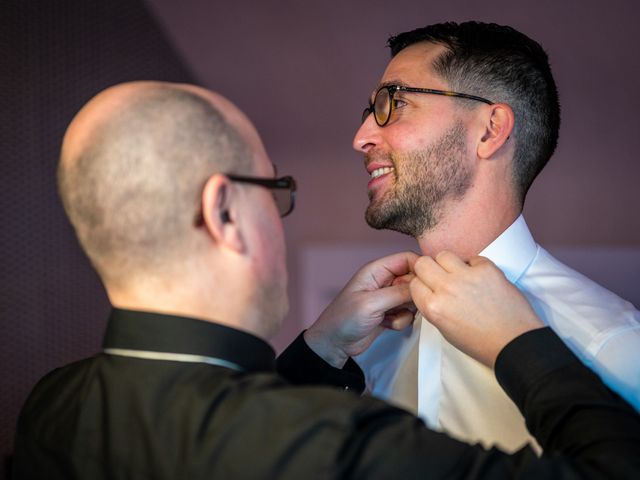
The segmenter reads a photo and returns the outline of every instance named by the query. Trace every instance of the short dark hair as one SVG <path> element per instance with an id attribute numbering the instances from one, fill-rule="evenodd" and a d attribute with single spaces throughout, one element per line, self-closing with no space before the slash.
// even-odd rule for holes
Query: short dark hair
<path id="1" fill-rule="evenodd" d="M 390 37 L 388 41 L 392 57 L 408 46 L 420 42 L 431 42 L 445 46 L 447 50 L 433 62 L 433 68 L 449 85 L 451 89 L 484 97 L 494 102 L 508 103 L 515 113 L 515 125 L 514 129 L 515 147 L 513 172 L 516 189 L 522 204 L 532 182 L 544 167 L 556 148 L 560 122 L 560 109 L 556 84 L 552 75 L 547 54 L 538 43 L 511 27 L 472 21 L 461 23 L 449 22 L 427 26 Z"/>

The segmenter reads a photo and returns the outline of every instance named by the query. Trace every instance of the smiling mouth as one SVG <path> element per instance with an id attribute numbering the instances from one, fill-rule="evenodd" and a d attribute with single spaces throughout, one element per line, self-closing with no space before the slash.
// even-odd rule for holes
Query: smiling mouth
<path id="1" fill-rule="evenodd" d="M 382 167 L 374 170 L 370 173 L 371 179 L 374 179 L 386 174 L 390 173 L 395 170 L 394 169 L 393 167 Z"/>

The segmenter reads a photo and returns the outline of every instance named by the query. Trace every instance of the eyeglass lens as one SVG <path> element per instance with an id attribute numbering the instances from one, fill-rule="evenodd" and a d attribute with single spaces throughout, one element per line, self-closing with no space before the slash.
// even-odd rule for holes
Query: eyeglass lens
<path id="1" fill-rule="evenodd" d="M 374 102 L 374 111 L 376 122 L 380 125 L 385 124 L 388 119 L 391 112 L 391 99 L 389 89 L 385 88 L 381 88 L 377 93 Z"/>
<path id="2" fill-rule="evenodd" d="M 364 123 L 370 114 L 374 114 L 376 123 L 381 126 L 385 125 L 388 120 L 391 113 L 391 95 L 388 88 L 382 88 L 377 91 L 372 105 L 364 109 L 362 116 L 361 122 Z"/>
<path id="3" fill-rule="evenodd" d="M 272 194 L 279 212 L 280 216 L 284 217 L 291 212 L 293 205 L 293 193 L 287 188 L 275 188 L 270 190 Z"/>

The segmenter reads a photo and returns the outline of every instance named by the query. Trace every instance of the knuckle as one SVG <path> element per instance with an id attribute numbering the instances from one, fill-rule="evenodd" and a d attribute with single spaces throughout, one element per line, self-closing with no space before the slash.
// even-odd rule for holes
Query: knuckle
<path id="1" fill-rule="evenodd" d="M 418 258 L 415 263 L 415 268 L 422 268 L 428 264 L 429 258 L 430 257 L 425 256 L 421 256 L 423 257 Z"/>
<path id="2" fill-rule="evenodd" d="M 427 316 L 431 319 L 436 319 L 440 318 L 442 308 L 440 304 L 436 299 L 433 299 L 425 304 L 425 312 Z"/>
<path id="3" fill-rule="evenodd" d="M 441 263 L 441 261 L 445 261 L 449 258 L 451 257 L 452 253 L 446 250 L 442 250 L 444 251 L 441 251 L 436 255 L 435 260 L 439 263 Z"/>

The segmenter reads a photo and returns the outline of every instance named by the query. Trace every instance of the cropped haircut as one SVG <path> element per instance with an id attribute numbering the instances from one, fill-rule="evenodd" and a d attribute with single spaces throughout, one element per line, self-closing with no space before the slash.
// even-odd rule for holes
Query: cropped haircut
<path id="1" fill-rule="evenodd" d="M 547 55 L 539 44 L 511 27 L 471 21 L 458 24 L 453 22 L 436 24 L 391 36 L 388 41 L 392 57 L 410 45 L 420 42 L 429 42 L 442 45 L 448 49 L 432 62 L 434 71 L 447 82 L 452 90 L 484 97 L 496 103 L 507 103 L 512 109 L 515 116 L 514 132 L 515 146 L 513 172 L 516 191 L 522 204 L 533 181 L 550 159 L 557 145 L 560 122 L 560 109 L 556 84 L 552 75 Z"/>
<path id="2" fill-rule="evenodd" d="M 169 86 L 157 86 L 132 95 L 127 104 L 91 130 L 87 143 L 75 158 L 60 162 L 58 169 L 58 189 L 65 209 L 83 248 L 103 279 L 118 283 L 138 273 L 159 272 L 178 264 L 193 247 L 193 220 L 200 206 L 200 196 L 206 180 L 214 173 L 249 173 L 253 165 L 250 148 L 242 137 L 210 102 L 193 92 Z"/>

